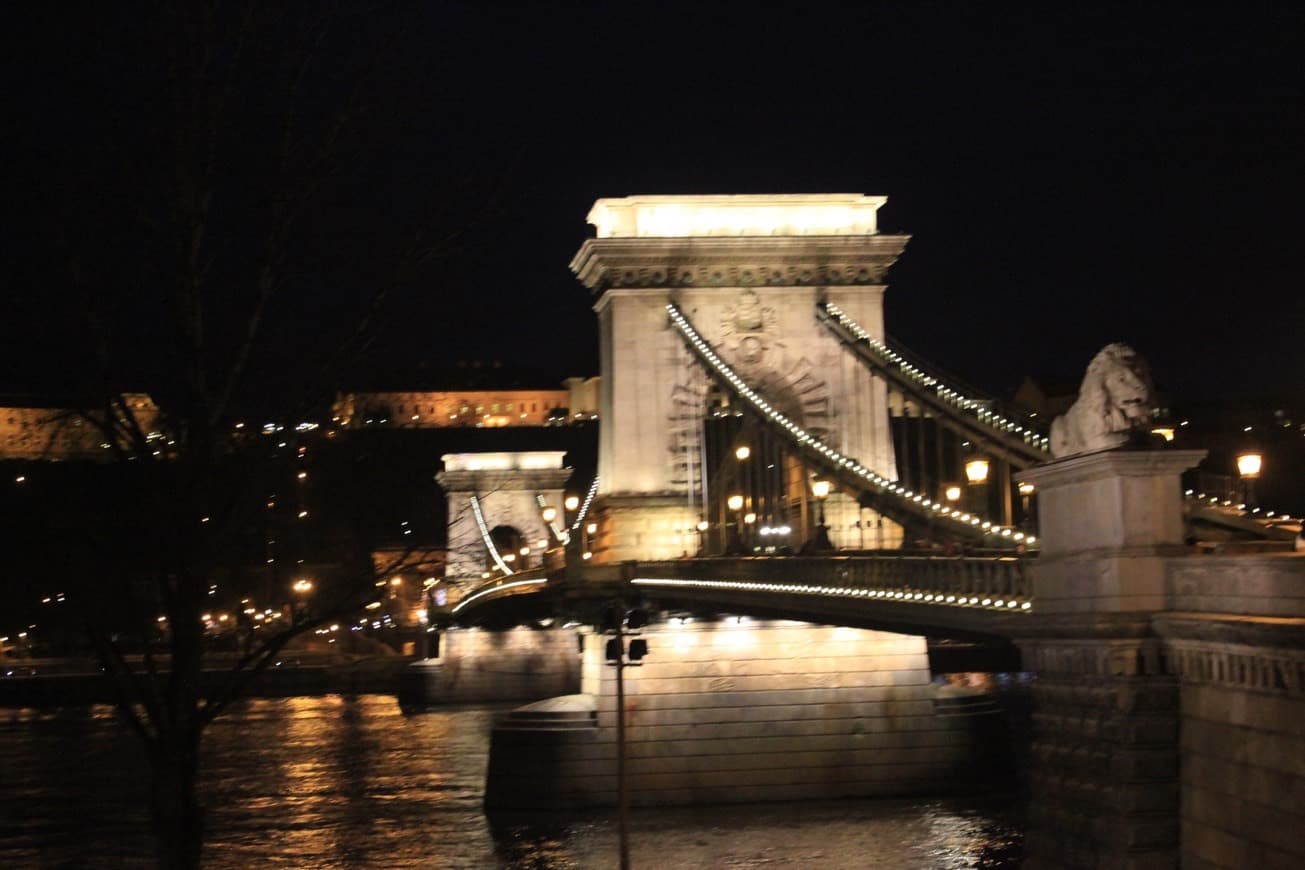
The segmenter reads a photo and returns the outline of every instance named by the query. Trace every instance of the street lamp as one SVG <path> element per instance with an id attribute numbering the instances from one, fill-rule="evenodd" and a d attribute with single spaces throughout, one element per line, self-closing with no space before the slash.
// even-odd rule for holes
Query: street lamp
<path id="1" fill-rule="evenodd" d="M 745 502 L 743 495 L 739 494 L 732 494 L 726 500 L 727 507 L 733 515 L 733 523 L 727 523 L 726 546 L 726 553 L 735 554 L 742 550 L 742 533 L 741 512 Z"/>
<path id="2" fill-rule="evenodd" d="M 1036 488 L 1034 484 L 1027 481 L 1023 481 L 1018 484 L 1018 492 L 1021 498 L 1021 508 L 1022 524 L 1026 532 L 1030 531 L 1033 527 L 1031 512 L 1031 500 Z"/>
<path id="3" fill-rule="evenodd" d="M 1256 507 L 1256 499 L 1255 482 L 1261 474 L 1263 463 L 1263 455 L 1256 450 L 1248 450 L 1236 456 L 1236 464 L 1243 487 L 1243 501 L 1248 509 Z"/>
<path id="4" fill-rule="evenodd" d="M 567 511 L 572 512 L 576 511 L 580 504 L 580 498 L 576 495 L 567 495 L 564 501 L 564 506 Z"/>
<path id="5" fill-rule="evenodd" d="M 811 484 L 812 492 L 817 501 L 819 509 L 819 514 L 818 525 L 823 526 L 825 522 L 823 504 L 825 499 L 829 494 L 831 490 L 831 485 L 829 481 L 817 478 Z"/>
<path id="6" fill-rule="evenodd" d="M 817 502 L 818 512 L 818 519 L 816 535 L 813 541 L 814 548 L 824 550 L 834 548 L 829 540 L 825 522 L 824 501 L 831 491 L 831 482 L 822 478 L 814 478 L 811 483 L 812 493 Z"/>
<path id="7" fill-rule="evenodd" d="M 989 477 L 990 465 L 987 459 L 976 455 L 971 457 L 965 462 L 964 467 L 967 483 L 970 489 L 970 511 L 983 515 L 987 513 L 988 500 L 986 486 Z"/>
<path id="8" fill-rule="evenodd" d="M 736 448 L 735 453 L 736 459 L 741 461 L 749 458 L 751 453 L 749 445 L 742 445 Z"/>
<path id="9" fill-rule="evenodd" d="M 541 516 L 546 523 L 551 523 L 557 518 L 557 512 L 555 508 L 551 506 L 547 506 L 542 509 Z"/>
<path id="10" fill-rule="evenodd" d="M 945 499 L 949 502 L 956 502 L 961 498 L 962 492 L 961 487 L 953 484 L 947 486 L 944 492 Z"/>

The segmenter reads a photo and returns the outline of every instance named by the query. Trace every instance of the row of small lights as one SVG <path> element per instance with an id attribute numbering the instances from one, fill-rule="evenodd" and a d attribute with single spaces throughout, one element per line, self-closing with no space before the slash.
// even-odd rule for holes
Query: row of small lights
<path id="1" fill-rule="evenodd" d="M 1004 528 L 965 512 L 948 507 L 885 478 L 824 444 L 773 407 L 747 385 L 714 351 L 709 344 L 701 337 L 673 303 L 667 303 L 666 308 L 674 324 L 700 354 L 745 398 L 772 421 L 787 430 L 799 444 L 812 447 L 832 462 L 908 502 L 962 525 L 978 527 L 988 535 L 1008 538 L 1016 542 L 1035 543 L 1036 537 L 1008 528 Z"/>
<path id="2" fill-rule="evenodd" d="M 812 594 L 838 597 L 892 600 L 912 603 L 917 601 L 930 604 L 950 605 L 960 607 L 977 607 L 1003 611 L 1012 610 L 1031 611 L 1032 603 L 1014 598 L 994 598 L 990 596 L 971 596 L 905 591 L 879 590 L 803 584 L 769 583 L 741 581 L 692 580 L 661 578 L 635 578 L 631 582 L 636 585 L 671 587 L 686 587 L 728 589 L 795 594 Z"/>
<path id="3" fill-rule="evenodd" d="M 599 484 L 599 478 L 595 476 L 574 520 L 570 528 L 572 532 L 577 531 L 584 521 L 592 502 L 596 495 Z"/>
<path id="4" fill-rule="evenodd" d="M 479 591 L 463 599 L 451 609 L 451 613 L 456 613 L 473 601 L 490 594 L 508 589 L 532 585 L 541 585 L 548 582 L 548 578 L 542 577 L 514 581 L 500 584 Z"/>
<path id="5" fill-rule="evenodd" d="M 898 366 L 903 373 L 927 387 L 935 387 L 938 395 L 953 405 L 975 413 L 981 421 L 995 428 L 1022 436 L 1023 440 L 1045 451 L 1049 451 L 1049 438 L 1042 435 L 1030 427 L 1023 426 L 1001 415 L 984 408 L 982 403 L 963 395 L 917 367 L 876 338 L 848 316 L 835 303 L 825 302 L 826 310 L 851 332 L 871 345 L 879 354 Z"/>
<path id="6" fill-rule="evenodd" d="M 1192 489 L 1185 490 L 1185 495 L 1200 501 L 1209 501 L 1211 505 L 1234 506 L 1232 501 L 1228 499 L 1221 500 L 1218 496 L 1208 496 L 1204 493 L 1195 493 Z M 1288 514 L 1278 514 L 1274 511 L 1268 511 L 1264 513 L 1267 520 L 1275 518 L 1285 521 L 1290 521 L 1294 519 Z M 1235 504 L 1237 510 L 1246 511 L 1248 506 L 1244 503 Z M 1261 513 L 1261 508 L 1256 507 L 1248 511 L 1253 514 Z"/>
<path id="7" fill-rule="evenodd" d="M 513 573 L 500 554 L 492 539 L 488 528 L 477 496 L 472 495 L 469 500 L 483 541 L 496 564 L 505 575 L 509 575 Z"/>
<path id="8" fill-rule="evenodd" d="M 560 527 L 556 520 L 557 513 L 555 508 L 549 506 L 545 497 L 541 494 L 536 494 L 536 502 L 541 511 L 541 515 L 547 525 L 554 535 L 554 539 L 564 545 L 569 542 L 570 537 L 567 531 Z"/>

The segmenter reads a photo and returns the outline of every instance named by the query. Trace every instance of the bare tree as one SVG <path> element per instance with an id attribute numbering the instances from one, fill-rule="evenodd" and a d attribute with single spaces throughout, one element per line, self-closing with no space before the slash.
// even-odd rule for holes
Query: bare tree
<path id="1" fill-rule="evenodd" d="M 204 819 L 195 791 L 203 729 L 231 704 L 294 637 L 364 606 L 380 593 L 374 578 L 402 569 L 410 552 L 401 549 L 379 573 L 363 547 L 344 560 L 349 581 L 337 584 L 314 615 L 264 633 L 233 665 L 221 691 L 206 696 L 200 685 L 205 653 L 203 614 L 214 578 L 227 572 L 268 499 L 261 482 L 284 456 L 244 418 L 296 422 L 322 403 L 341 374 L 370 350 L 392 299 L 417 285 L 457 243 L 471 212 L 458 197 L 470 173 L 458 166 L 456 183 L 437 179 L 422 165 L 398 172 L 391 162 L 412 97 L 422 55 L 401 45 L 409 21 L 389 6 L 185 2 L 163 4 L 140 16 L 117 8 L 82 26 L 99 32 L 77 44 L 83 63 L 103 80 L 82 92 L 93 128 L 51 187 L 64 207 L 51 231 L 72 306 L 30 305 L 33 322 L 61 323 L 82 405 L 75 415 L 98 432 L 119 467 L 76 512 L 83 526 L 70 530 L 69 558 L 95 567 L 97 582 L 83 601 L 98 656 L 117 688 L 121 716 L 146 744 L 152 777 L 150 804 L 161 867 L 196 867 L 202 850 Z M 168 625 L 166 662 L 155 657 L 158 613 Z M 156 407 L 145 408 L 126 399 L 128 392 L 149 393 Z M 125 643 L 142 651 L 138 662 L 125 653 Z"/>

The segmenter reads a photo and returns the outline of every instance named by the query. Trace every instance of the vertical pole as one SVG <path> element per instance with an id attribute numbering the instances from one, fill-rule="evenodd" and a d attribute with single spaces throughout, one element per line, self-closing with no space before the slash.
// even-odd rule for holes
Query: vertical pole
<path id="1" fill-rule="evenodd" d="M 1001 489 L 1000 498 L 1001 524 L 1005 526 L 1010 526 L 1013 520 L 1011 468 L 1009 462 L 1004 459 L 997 459 L 998 483 Z"/>
<path id="2" fill-rule="evenodd" d="M 947 478 L 944 466 L 944 439 L 945 429 L 940 424 L 940 419 L 935 417 L 934 435 L 935 457 L 934 473 L 935 486 L 929 497 L 936 500 L 942 497 L 945 482 Z"/>
<path id="3" fill-rule="evenodd" d="M 618 652 L 616 664 L 617 688 L 617 738 L 618 760 L 618 797 L 620 866 L 621 870 L 629 870 L 630 865 L 628 835 L 628 795 L 626 775 L 625 710 L 623 677 L 625 648 L 622 628 L 624 620 L 624 607 L 618 614 L 616 629 Z"/>
<path id="4" fill-rule="evenodd" d="M 916 438 L 916 445 L 917 461 L 919 470 L 918 484 L 915 492 L 926 493 L 926 498 L 929 491 L 927 469 L 925 435 L 925 427 L 926 415 L 922 405 L 917 407 L 918 412 Z M 932 527 L 932 516 L 929 526 Z"/>

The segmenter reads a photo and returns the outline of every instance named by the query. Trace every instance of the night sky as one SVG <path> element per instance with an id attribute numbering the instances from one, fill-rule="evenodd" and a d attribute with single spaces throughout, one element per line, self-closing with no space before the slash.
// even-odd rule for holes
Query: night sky
<path id="1" fill-rule="evenodd" d="M 914 351 L 992 390 L 1009 392 L 1024 374 L 1073 379 L 1102 344 L 1126 340 L 1150 359 L 1160 388 L 1194 400 L 1249 396 L 1305 401 L 1305 300 L 1301 251 L 1305 224 L 1305 7 L 1290 3 L 1194 8 L 1188 4 L 910 3 L 677 6 L 673 4 L 388 6 L 366 17 L 345 3 L 362 38 L 402 22 L 382 80 L 389 108 L 360 121 L 384 132 L 346 174 L 335 201 L 353 220 L 343 237 L 297 249 L 308 263 L 356 245 L 363 263 L 384 259 L 390 230 L 438 211 L 444 226 L 461 224 L 452 245 L 394 303 L 367 364 L 397 370 L 480 358 L 539 368 L 550 377 L 597 373 L 597 338 L 589 299 L 566 265 L 590 230 L 583 220 L 594 198 L 638 194 L 854 192 L 887 195 L 880 229 L 914 236 L 890 279 L 886 316 L 889 332 Z M 132 190 L 115 166 L 146 162 L 166 107 L 142 100 L 156 68 L 137 44 L 126 6 L 83 18 L 68 8 L 10 23 L 24 45 L 9 59 L 17 125 L 6 137 L 11 211 L 6 286 L 17 312 L 0 331 L 1 390 L 13 392 L 52 383 L 50 345 L 62 340 L 52 321 L 68 315 L 69 297 L 59 297 L 65 251 L 89 230 L 68 231 L 68 205 L 85 199 L 97 225 L 120 232 L 114 210 Z M 272 359 L 315 353 L 315 319 L 348 312 L 369 273 L 344 267 L 304 271 L 313 301 L 286 315 Z M 307 108 L 327 104 L 348 73 L 328 59 Z M 254 104 L 231 121 L 254 144 L 276 110 Z M 134 298 L 133 281 L 108 283 L 103 293 Z M 256 170 L 241 177 L 245 193 L 258 190 Z M 233 246 L 252 236 L 231 221 Z M 151 339 L 148 314 L 137 338 Z"/>

